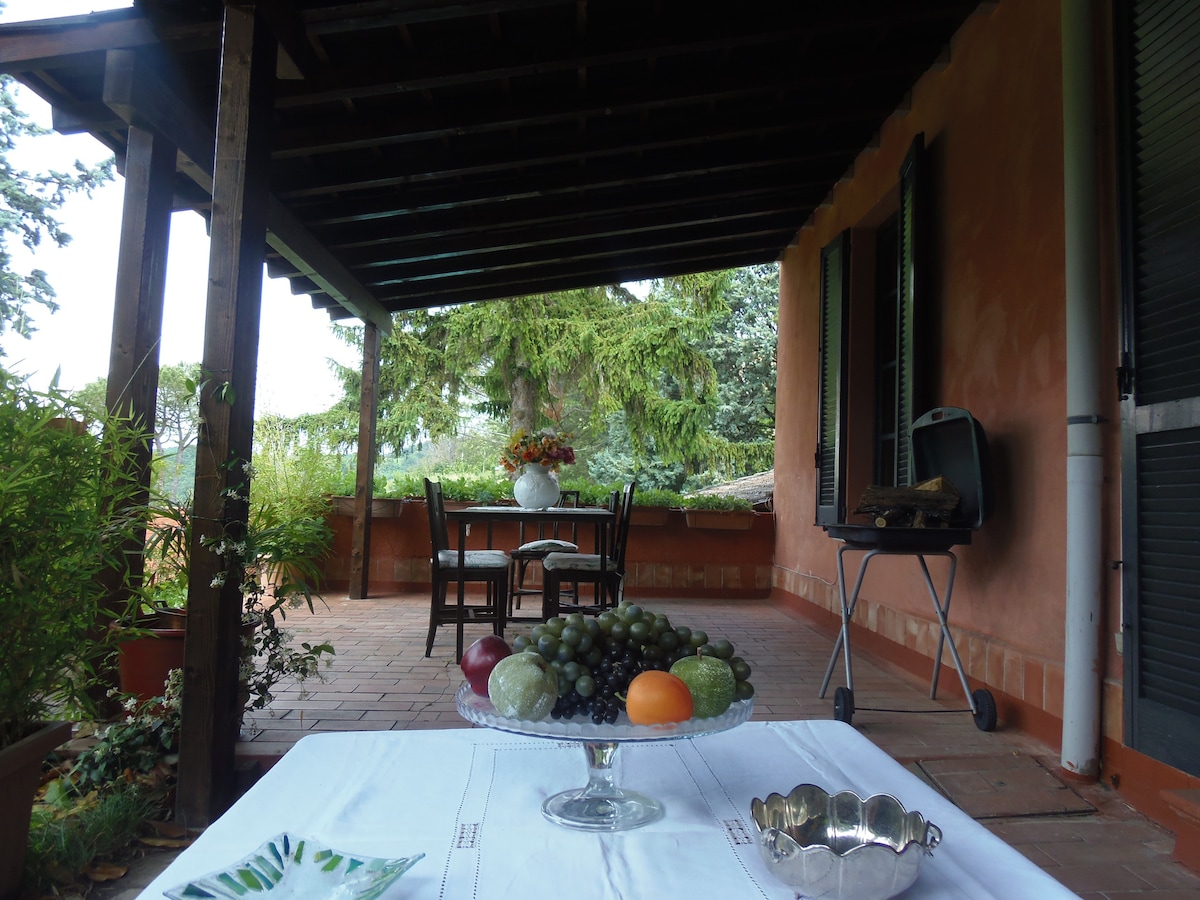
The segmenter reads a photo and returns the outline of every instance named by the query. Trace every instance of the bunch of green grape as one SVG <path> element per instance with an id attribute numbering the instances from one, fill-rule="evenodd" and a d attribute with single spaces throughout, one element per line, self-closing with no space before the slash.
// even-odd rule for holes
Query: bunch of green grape
<path id="1" fill-rule="evenodd" d="M 554 617 L 534 627 L 528 635 L 520 634 L 513 640 L 513 652 L 538 652 L 555 669 L 559 678 L 559 696 L 551 715 L 557 719 L 586 715 L 596 724 L 615 722 L 624 706 L 623 696 L 634 676 L 649 669 L 668 670 L 678 660 L 697 653 L 727 660 L 736 680 L 735 700 L 746 700 L 754 695 L 750 665 L 736 655 L 733 644 L 724 638 L 710 642 L 706 631 L 671 624 L 667 616 L 625 601 L 593 618 L 577 613 Z"/>

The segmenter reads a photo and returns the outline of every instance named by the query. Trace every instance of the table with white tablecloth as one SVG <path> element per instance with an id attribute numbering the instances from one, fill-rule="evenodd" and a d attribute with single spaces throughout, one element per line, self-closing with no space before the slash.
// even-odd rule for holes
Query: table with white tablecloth
<path id="1" fill-rule="evenodd" d="M 478 729 L 320 734 L 304 738 L 141 894 L 139 900 L 158 900 L 168 888 L 233 864 L 280 831 L 300 835 L 345 852 L 377 857 L 401 857 L 423 852 L 426 856 L 387 890 L 383 897 L 440 900 L 512 900 L 516 897 L 559 896 L 582 900 L 644 900 L 655 897 L 792 900 L 796 893 L 774 879 L 760 856 L 749 811 L 751 799 L 811 782 L 831 791 L 850 789 L 860 794 L 890 793 L 940 827 L 944 840 L 924 862 L 918 881 L 904 896 L 927 898 L 1064 898 L 1076 896 L 898 764 L 850 726 L 836 721 L 750 722 L 725 732 L 687 740 L 623 745 L 619 751 L 620 785 L 655 797 L 666 807 L 663 819 L 638 829 L 607 834 L 566 829 L 543 818 L 540 805 L 547 796 L 586 783 L 586 764 L 579 743 Z"/>

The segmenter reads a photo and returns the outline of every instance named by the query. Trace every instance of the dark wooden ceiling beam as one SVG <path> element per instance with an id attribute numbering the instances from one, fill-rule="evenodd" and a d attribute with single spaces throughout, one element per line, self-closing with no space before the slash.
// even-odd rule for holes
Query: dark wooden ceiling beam
<path id="1" fill-rule="evenodd" d="M 792 48 L 804 41 L 839 32 L 877 28 L 907 27 L 961 16 L 962 8 L 973 6 L 972 0 L 949 0 L 899 8 L 894 2 L 865 4 L 852 15 L 792 1 L 770 5 L 770 11 L 751 18 L 723 12 L 702 17 L 696 4 L 679 5 L 659 15 L 652 14 L 612 34 L 598 37 L 592 27 L 582 39 L 564 31 L 557 41 L 549 35 L 527 37 L 518 55 L 506 48 L 490 52 L 472 52 L 469 65 L 455 69 L 441 47 L 429 48 L 425 60 L 414 64 L 397 61 L 389 68 L 332 68 L 313 84 L 284 86 L 277 97 L 276 108 L 310 105 L 532 76 L 705 53 L 724 53 L 775 44 Z M 641 4 L 647 10 L 657 5 Z"/>
<path id="2" fill-rule="evenodd" d="M 420 279 L 480 272 L 496 273 L 539 266 L 545 263 L 546 255 L 542 247 L 529 247 L 518 250 L 503 250 L 437 257 L 433 259 L 389 261 L 370 268 L 356 270 L 375 292 L 386 291 L 388 286 Z M 601 236 L 597 235 L 558 244 L 554 258 L 562 262 L 576 263 L 638 252 L 670 249 L 691 243 L 696 245 L 729 239 L 729 220 L 719 220 L 685 224 L 667 229 L 632 229 Z M 738 225 L 738 239 L 757 240 L 759 244 L 781 248 L 795 229 L 793 212 L 748 217 Z"/>
<path id="3" fill-rule="evenodd" d="M 276 102 L 276 109 L 287 109 L 312 105 L 483 83 L 494 83 L 508 79 L 541 76 L 556 72 L 576 72 L 582 68 L 602 67 L 641 62 L 650 59 L 716 52 L 733 48 L 749 49 L 770 44 L 788 45 L 802 37 L 804 29 L 779 28 L 744 34 L 712 32 L 689 39 L 682 35 L 650 39 L 624 32 L 618 40 L 606 43 L 603 49 L 562 49 L 561 45 L 540 46 L 517 57 L 501 50 L 492 54 L 476 53 L 469 58 L 469 64 L 455 68 L 440 48 L 431 48 L 427 62 L 422 64 L 395 62 L 382 71 L 377 66 L 330 70 L 312 83 L 281 86 Z"/>
<path id="4" fill-rule="evenodd" d="M 813 180 L 797 187 L 763 179 L 731 177 L 710 180 L 692 190 L 667 183 L 648 186 L 632 194 L 604 197 L 557 197 L 544 200 L 515 201 L 462 210 L 451 208 L 409 217 L 408 234 L 413 236 L 424 235 L 430 239 L 457 232 L 526 227 L 559 224 L 569 227 L 571 223 L 614 214 L 629 216 L 658 209 L 674 209 L 686 216 L 687 211 L 710 206 L 731 209 L 769 208 L 798 210 L 806 202 L 821 199 L 826 188 L 812 189 L 810 185 L 821 180 L 812 175 Z M 340 243 L 342 237 L 351 233 L 327 227 L 318 230 L 318 234 L 331 244 Z"/>
<path id="5" fill-rule="evenodd" d="M 726 72 L 709 69 L 695 77 L 682 77 L 647 88 L 641 85 L 594 91 L 579 97 L 564 96 L 542 97 L 499 107 L 491 102 L 473 107 L 457 103 L 450 112 L 436 109 L 398 117 L 390 113 L 354 117 L 306 117 L 303 127 L 278 129 L 275 136 L 275 158 L 345 151 L 368 146 L 386 146 L 499 132 L 521 127 L 558 124 L 583 120 L 614 121 L 630 115 L 724 103 L 743 103 L 757 97 L 766 100 L 774 110 L 811 108 L 819 115 L 820 106 L 833 107 L 827 99 L 831 92 L 846 90 L 845 70 L 801 74 L 781 60 L 778 71 Z M 857 77 L 902 78 L 910 69 L 893 63 L 884 64 L 867 58 L 845 64 Z"/>
<path id="6" fill-rule="evenodd" d="M 178 147 L 187 173 L 211 192 L 214 138 L 211 130 L 143 64 L 135 52 L 126 50 L 110 51 L 105 69 L 104 102 L 127 122 L 151 129 L 167 138 Z M 336 297 L 353 315 L 374 323 L 386 333 L 390 333 L 391 317 L 373 295 L 339 263 L 294 214 L 272 197 L 269 204 L 267 244 L 310 274 L 323 290 Z"/>
<path id="7" fill-rule="evenodd" d="M 527 280 L 498 281 L 486 278 L 454 283 L 440 282 L 435 289 L 410 291 L 382 298 L 393 312 L 424 307 L 490 300 L 590 287 L 608 284 L 616 284 L 768 263 L 776 259 L 770 249 L 752 248 L 738 251 L 703 253 L 697 252 L 666 261 L 625 260 L 610 267 L 599 267 L 583 272 L 574 272 L 550 278 L 543 273 L 531 273 Z M 331 310 L 331 317 L 338 318 L 337 308 Z"/>
<path id="8" fill-rule="evenodd" d="M 364 29 L 398 27 L 422 23 L 491 15 L 495 13 L 574 4 L 577 0 L 479 0 L 475 2 L 446 2 L 442 0 L 390 0 L 383 2 L 348 3 L 305 10 L 302 17 L 311 33 L 323 35 L 359 31 Z"/>
<path id="9" fill-rule="evenodd" d="M 574 137 L 564 142 L 527 140 L 524 145 L 494 146 L 474 145 L 468 149 L 431 149 L 426 152 L 407 154 L 403 162 L 393 162 L 394 184 L 426 186 L 450 181 L 485 185 L 490 179 L 502 183 L 503 178 L 515 174 L 514 184 L 533 183 L 553 167 L 573 166 L 586 179 L 586 168 L 598 163 L 614 167 L 633 165 L 636 174 L 638 161 L 654 154 L 669 155 L 689 166 L 694 153 L 716 165 L 721 164 L 719 145 L 738 144 L 728 151 L 735 160 L 745 158 L 755 147 L 786 140 L 794 141 L 796 161 L 821 160 L 838 154 L 844 159 L 857 152 L 856 135 L 870 135 L 871 129 L 866 121 L 852 125 L 844 138 L 837 141 L 827 134 L 810 157 L 804 151 L 813 132 L 801 123 L 788 121 L 775 125 L 750 122 L 743 131 L 724 130 L 707 141 L 692 128 L 679 128 L 659 135 L 649 128 L 644 134 L 630 133 L 624 140 L 617 136 Z M 343 199 L 346 210 L 361 207 L 361 217 L 388 216 L 389 194 L 379 192 L 379 185 L 369 186 L 377 194 L 370 200 Z M 344 194 L 353 195 L 351 187 Z"/>
<path id="10" fill-rule="evenodd" d="M 624 250 L 676 244 L 682 234 L 704 241 L 733 233 L 777 236 L 780 248 L 795 230 L 795 211 L 780 210 L 700 217 L 682 221 L 676 212 L 658 213 L 638 217 L 633 225 L 626 216 L 614 216 L 605 224 L 594 223 L 567 228 L 547 229 L 543 240 L 534 240 L 535 235 L 527 231 L 518 232 L 508 241 L 493 239 L 488 247 L 481 245 L 473 235 L 449 236 L 435 241 L 412 241 L 405 245 L 410 254 L 391 252 L 385 257 L 369 258 L 344 251 L 340 255 L 352 270 L 360 271 L 365 281 L 410 271 L 421 274 L 440 270 L 451 271 L 452 266 L 467 268 L 499 268 L 508 265 L 526 265 L 546 256 L 546 248 L 552 245 L 555 258 L 583 258 L 598 248 Z M 281 257 L 272 256 L 269 260 L 273 277 L 299 278 L 303 274 Z"/>
<path id="11" fill-rule="evenodd" d="M 74 64 L 82 55 L 103 53 L 111 49 L 129 49 L 163 43 L 218 47 L 220 35 L 219 21 L 201 22 L 157 28 L 135 10 L 115 10 L 102 13 L 6 25 L 0 33 L 0 72 L 11 73 Z"/>
<path id="12" fill-rule="evenodd" d="M 281 60 L 280 71 L 285 72 L 292 68 L 298 78 L 312 79 L 325 69 L 308 37 L 305 26 L 293 4 L 284 0 L 256 0 L 256 10 L 278 40 L 280 49 L 287 59 Z"/>
<path id="13" fill-rule="evenodd" d="M 687 210 L 670 207 L 644 212 L 635 217 L 619 211 L 608 215 L 567 222 L 557 221 L 543 225 L 457 231 L 435 236 L 411 233 L 376 236 L 360 244 L 330 244 L 331 248 L 352 267 L 388 264 L 392 260 L 419 261 L 463 254 L 503 251 L 519 251 L 540 246 L 556 253 L 559 245 L 578 241 L 599 240 L 628 235 L 634 236 L 658 230 L 708 225 L 727 228 L 729 233 L 737 233 L 753 220 L 776 216 L 795 218 L 794 208 L 767 208 L 777 204 L 765 198 L 761 204 L 731 204 L 727 207 L 706 201 Z M 813 184 L 809 196 L 816 197 L 826 186 Z M 803 186 L 797 186 L 797 199 L 801 198 Z"/>

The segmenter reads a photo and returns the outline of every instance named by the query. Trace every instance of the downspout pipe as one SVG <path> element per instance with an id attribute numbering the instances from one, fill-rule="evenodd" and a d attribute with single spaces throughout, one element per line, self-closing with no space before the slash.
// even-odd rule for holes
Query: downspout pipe
<path id="1" fill-rule="evenodd" d="M 1101 653 L 1102 587 L 1103 567 L 1101 521 L 1102 474 L 1099 275 L 1100 267 L 1095 120 L 1094 6 L 1092 0 L 1061 0 L 1063 103 L 1066 355 L 1067 379 L 1067 534 L 1064 690 L 1061 764 L 1064 775 L 1079 780 L 1094 780 L 1100 773 L 1100 720 L 1103 668 Z"/>

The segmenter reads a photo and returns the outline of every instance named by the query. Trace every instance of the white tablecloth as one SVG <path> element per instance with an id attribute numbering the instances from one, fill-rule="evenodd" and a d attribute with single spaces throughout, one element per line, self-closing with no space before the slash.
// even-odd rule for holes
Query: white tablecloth
<path id="1" fill-rule="evenodd" d="M 725 733 L 674 742 L 622 745 L 618 785 L 657 797 L 666 806 L 663 819 L 636 830 L 603 835 L 569 830 L 546 821 L 539 810 L 544 797 L 586 783 L 586 766 L 580 745 L 477 729 L 323 734 L 305 737 L 140 895 L 139 900 L 157 900 L 165 889 L 234 863 L 276 834 L 286 831 L 350 853 L 386 857 L 427 854 L 382 896 L 447 900 L 513 900 L 517 897 L 554 896 L 583 900 L 643 900 L 660 897 L 792 900 L 796 895 L 770 875 L 755 846 L 749 801 L 809 781 L 831 791 L 850 788 L 861 794 L 890 793 L 940 827 L 945 837 L 906 896 L 925 898 L 1050 898 L 1075 896 L 843 723 L 825 721 L 750 722 Z"/>

